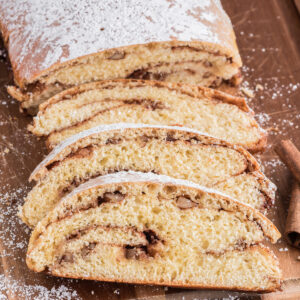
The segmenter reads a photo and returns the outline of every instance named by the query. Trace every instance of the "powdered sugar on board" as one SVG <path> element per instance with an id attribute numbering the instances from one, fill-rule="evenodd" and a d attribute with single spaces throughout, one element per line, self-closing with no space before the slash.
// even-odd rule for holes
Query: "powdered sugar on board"
<path id="1" fill-rule="evenodd" d="M 150 1 L 138 0 L 108 0 L 104 1 L 90 0 L 67 1 L 61 0 L 40 1 L 20 0 L 0 0 L 0 21 L 5 31 L 9 33 L 9 54 L 14 68 L 18 71 L 20 76 L 28 80 L 35 74 L 50 67 L 54 64 L 63 62 L 106 49 L 130 45 L 173 40 L 190 41 L 197 40 L 219 44 L 233 51 L 231 23 L 223 9 L 219 0 L 191 0 L 187 1 L 175 0 L 154 0 Z"/>
<path id="2" fill-rule="evenodd" d="M 0 218 L 0 261 L 6 262 L 14 260 L 21 267 L 25 267 L 25 255 L 28 243 L 28 238 L 30 231 L 21 221 L 17 216 L 18 205 L 22 203 L 22 199 L 29 192 L 29 186 L 23 185 L 18 188 L 12 189 L 8 186 L 1 186 L 0 195 L 0 205 L 1 209 Z M 6 267 L 5 274 L 0 274 L 0 300 L 14 298 L 15 294 L 20 299 L 35 299 L 39 300 L 46 299 L 62 299 L 66 300 L 77 299 L 81 299 L 74 289 L 67 285 L 68 281 L 63 284 L 57 284 L 49 288 L 33 282 L 29 283 L 27 282 L 26 273 L 23 274 L 23 280 L 15 278 L 15 272 L 18 272 L 13 264 Z M 2 192 L 6 189 L 10 189 L 10 192 Z M 20 227 L 23 232 L 24 233 L 20 234 Z"/>
<path id="3" fill-rule="evenodd" d="M 78 296 L 77 292 L 62 284 L 56 288 L 55 286 L 50 290 L 40 285 L 23 285 L 17 280 L 10 278 L 5 277 L 0 274 L 0 300 L 8 299 L 9 295 L 14 294 L 18 295 L 19 299 L 24 299 L 47 300 L 55 300 L 59 299 L 63 300 L 80 299 L 82 298 Z"/>
<path id="4" fill-rule="evenodd" d="M 255 94 L 253 98 L 249 97 L 247 99 L 249 106 L 253 108 L 256 113 L 255 118 L 261 126 L 265 128 L 268 131 L 269 135 L 282 136 L 291 128 L 296 131 L 299 131 L 300 123 L 300 115 L 298 107 L 294 103 L 293 98 L 300 92 L 300 82 L 291 81 L 287 84 L 283 83 L 280 77 L 273 76 L 273 77 L 263 79 L 259 77 L 255 77 L 255 70 L 246 66 L 242 67 L 245 78 L 254 77 L 251 83 L 245 79 L 241 86 L 247 89 L 252 90 Z M 282 103 L 280 110 L 272 111 L 272 104 L 268 108 L 268 112 L 261 110 L 259 113 L 255 108 L 256 103 L 259 102 L 262 104 L 269 102 L 274 102 L 280 101 L 281 98 L 284 98 L 284 103 Z"/>

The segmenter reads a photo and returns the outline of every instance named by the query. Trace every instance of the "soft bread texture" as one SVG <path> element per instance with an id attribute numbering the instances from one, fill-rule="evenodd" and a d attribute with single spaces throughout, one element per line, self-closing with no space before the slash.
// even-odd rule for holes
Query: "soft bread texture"
<path id="1" fill-rule="evenodd" d="M 178 0 L 170 2 L 165 0 L 159 2 L 138 0 L 114 1 L 80 0 L 74 5 L 69 5 L 61 0 L 57 0 L 53 3 L 24 0 L 0 0 L 0 27 L 13 69 L 16 86 L 10 86 L 7 91 L 22 103 L 22 107 L 32 112 L 44 101 L 55 94 L 74 85 L 101 80 L 120 78 L 131 78 L 152 79 L 173 82 L 187 82 L 206 86 L 217 87 L 222 83 L 235 85 L 241 81 L 240 75 L 241 60 L 231 23 L 219 0 L 204 1 L 192 0 L 184 2 Z"/>
<path id="2" fill-rule="evenodd" d="M 38 224 L 31 236 L 26 259 L 28 267 L 37 272 L 47 270 L 50 274 L 66 277 L 135 283 L 156 284 L 175 286 L 236 289 L 241 290 L 270 291 L 280 287 L 281 274 L 276 257 L 268 249 L 259 245 L 265 237 L 270 238 L 273 243 L 281 236 L 274 225 L 260 213 L 252 208 L 215 191 L 201 187 L 190 182 L 150 173 L 121 172 L 96 178 L 86 182 L 60 201 L 56 207 Z"/>
<path id="3" fill-rule="evenodd" d="M 260 128 L 248 106 L 243 98 L 236 97 L 211 89 L 182 84 L 176 84 L 138 80 L 109 80 L 78 86 L 65 91 L 51 98 L 40 106 L 38 115 L 34 119 L 33 124 L 29 126 L 29 130 L 35 134 L 48 136 L 47 144 L 51 148 L 70 136 L 79 132 L 99 125 L 123 122 L 171 125 L 181 125 L 192 128 L 242 146 L 252 152 L 262 151 L 266 145 L 266 132 Z"/>
<path id="4" fill-rule="evenodd" d="M 91 178 L 109 173 L 130 170 L 145 172 L 151 172 L 188 180 L 223 191 L 229 195 L 262 211 L 272 204 L 274 200 L 275 186 L 260 172 L 258 163 L 246 150 L 240 147 L 187 128 L 179 127 L 136 124 L 113 124 L 104 126 L 99 126 L 83 132 L 71 137 L 55 148 L 33 172 L 30 178 L 37 182 L 26 198 L 20 214 L 24 222 L 33 227 L 52 209 L 62 196 L 68 193 L 77 186 Z"/>

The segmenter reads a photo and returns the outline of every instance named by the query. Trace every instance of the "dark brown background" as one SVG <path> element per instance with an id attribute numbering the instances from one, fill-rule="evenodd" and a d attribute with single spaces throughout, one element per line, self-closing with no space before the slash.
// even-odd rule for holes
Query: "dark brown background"
<path id="1" fill-rule="evenodd" d="M 28 270 L 24 261 L 29 231 L 16 217 L 17 209 L 30 187 L 27 181 L 30 173 L 47 153 L 42 140 L 38 140 L 26 131 L 26 125 L 31 121 L 30 117 L 19 113 L 17 103 L 7 95 L 5 87 L 13 78 L 7 61 L 5 52 L 0 50 L 0 183 L 0 300 L 2 294 L 11 299 L 45 299 L 47 295 L 51 299 L 80 299 L 124 299 L 139 298 L 168 299 L 194 299 L 231 297 L 253 298 L 261 298 L 260 296 L 240 293 L 226 292 L 185 290 L 159 287 L 153 287 L 85 281 L 60 279 L 40 274 L 35 274 Z M 279 161 L 273 150 L 273 146 L 282 138 L 291 138 L 299 148 L 300 145 L 300 17 L 292 0 L 222 0 L 223 4 L 233 22 L 244 66 L 243 70 L 244 80 L 243 86 L 247 86 L 253 90 L 261 85 L 263 89 L 256 92 L 255 98 L 248 100 L 251 107 L 257 112 L 259 121 L 269 132 L 270 145 L 265 153 L 259 157 L 265 167 L 265 172 L 278 186 L 276 207 L 269 217 L 278 225 L 279 231 L 283 232 L 292 179 L 290 173 Z M 300 279 L 300 261 L 296 260 L 300 254 L 299 250 L 288 248 L 283 239 L 273 248 L 280 260 L 285 279 Z M 300 281 L 293 280 L 285 283 L 279 299 L 300 299 Z M 266 295 L 261 297 L 268 300 L 271 297 Z"/>

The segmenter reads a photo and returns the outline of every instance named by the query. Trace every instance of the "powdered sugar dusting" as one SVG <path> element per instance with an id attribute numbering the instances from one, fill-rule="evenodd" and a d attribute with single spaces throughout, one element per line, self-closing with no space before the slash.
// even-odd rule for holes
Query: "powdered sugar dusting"
<path id="1" fill-rule="evenodd" d="M 72 290 L 64 285 L 63 284 L 56 288 L 54 287 L 50 290 L 40 285 L 22 285 L 19 281 L 12 278 L 5 277 L 5 276 L 0 274 L 0 300 L 9 299 L 6 293 L 13 294 L 17 295 L 19 299 L 24 299 L 47 300 L 55 300 L 60 299 L 62 300 L 81 299 L 78 295 L 76 291 Z"/>
<path id="2" fill-rule="evenodd" d="M 25 267 L 25 255 L 27 248 L 30 231 L 17 216 L 18 205 L 30 189 L 26 186 L 23 186 L 13 189 L 7 186 L 2 186 L 0 192 L 0 205 L 1 209 L 0 216 L 0 259 L 12 261 L 17 261 L 21 268 Z M 15 269 L 15 264 L 10 264 L 6 268 L 7 274 L 0 274 L 0 300 L 8 299 L 18 296 L 18 299 L 33 299 L 42 300 L 46 299 L 50 300 L 59 299 L 67 300 L 76 299 L 81 299 L 75 290 L 69 287 L 64 284 L 60 284 L 49 288 L 33 283 L 27 283 L 25 276 L 24 280 L 16 279 L 14 275 Z M 6 189 L 9 188 L 10 192 L 3 192 L 2 190 Z M 23 234 L 20 234 L 20 229 L 22 230 Z"/>
<path id="3" fill-rule="evenodd" d="M 61 0 L 39 1 L 21 0 L 0 0 L 0 19 L 3 26 L 10 34 L 9 40 L 10 58 L 15 69 L 20 72 L 22 77 L 29 79 L 35 74 L 50 67 L 56 63 L 61 63 L 85 55 L 97 52 L 106 49 L 130 45 L 173 40 L 190 41 L 197 40 L 220 44 L 229 49 L 236 52 L 232 44 L 231 22 L 224 11 L 219 0 L 191 0 L 187 1 L 175 0 L 154 0 L 150 1 L 136 0 L 108 0 L 104 1 L 90 0 L 67 1 Z"/>

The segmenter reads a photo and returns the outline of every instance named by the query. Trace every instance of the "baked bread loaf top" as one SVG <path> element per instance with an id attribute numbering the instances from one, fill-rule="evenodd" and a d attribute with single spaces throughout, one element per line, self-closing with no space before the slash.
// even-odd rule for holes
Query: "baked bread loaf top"
<path id="1" fill-rule="evenodd" d="M 71 137 L 55 148 L 33 172 L 30 178 L 38 182 L 29 193 L 21 210 L 21 217 L 25 223 L 33 227 L 52 209 L 62 196 L 68 193 L 81 183 L 100 175 L 127 170 L 150 172 L 167 175 L 177 178 L 190 180 L 199 184 L 217 189 L 231 196 L 260 210 L 264 210 L 274 202 L 275 187 L 259 170 L 259 166 L 254 157 L 241 147 L 233 145 L 223 141 L 187 128 L 153 125 L 131 124 L 113 124 L 94 128 Z"/>
<path id="2" fill-rule="evenodd" d="M 265 236 L 275 242 L 281 235 L 270 221 L 257 211 L 213 190 L 204 188 L 190 182 L 157 175 L 132 172 L 122 172 L 92 179 L 79 187 L 66 197 L 40 222 L 32 233 L 27 254 L 27 264 L 32 270 L 40 272 L 46 270 L 53 275 L 67 277 L 109 281 L 204 288 L 219 288 L 260 291 L 272 291 L 280 287 L 281 273 L 276 258 L 270 250 L 260 245 Z"/>
<path id="3" fill-rule="evenodd" d="M 241 62 L 231 23 L 219 0 L 159 1 L 128 0 L 124 1 L 108 0 L 104 1 L 90 0 L 79 0 L 75 3 L 61 0 L 43 2 L 26 0 L 0 0 L 0 27 L 13 69 L 16 87 L 9 87 L 9 93 L 22 102 L 22 108 L 32 108 L 51 96 L 68 87 L 91 81 L 127 77 L 173 81 L 181 81 L 209 86 L 218 86 L 224 81 L 230 81 L 234 84 L 239 81 L 239 70 Z"/>
<path id="4" fill-rule="evenodd" d="M 267 140 L 267 133 L 261 129 L 253 117 L 252 111 L 248 107 L 244 98 L 236 97 L 211 89 L 191 85 L 139 80 L 110 80 L 80 85 L 67 90 L 57 95 L 40 105 L 39 112 L 29 130 L 38 135 L 49 135 L 47 143 L 51 149 L 60 142 L 70 136 L 79 132 L 99 125 L 123 122 L 171 125 L 183 125 L 228 141 L 235 144 L 239 144 L 252 152 L 264 150 Z"/>

